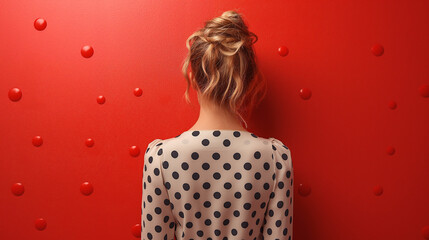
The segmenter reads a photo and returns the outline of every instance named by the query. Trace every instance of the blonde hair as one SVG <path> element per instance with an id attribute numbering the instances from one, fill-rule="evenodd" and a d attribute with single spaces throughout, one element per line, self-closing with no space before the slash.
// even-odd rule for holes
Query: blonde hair
<path id="1" fill-rule="evenodd" d="M 195 89 L 199 89 L 202 97 L 213 100 L 218 106 L 227 108 L 237 114 L 244 122 L 247 129 L 247 124 L 240 113 L 250 114 L 250 111 L 266 96 L 266 84 L 265 80 L 257 67 L 255 52 L 252 45 L 257 42 L 258 38 L 255 34 L 249 31 L 240 14 L 233 10 L 222 12 L 222 15 L 205 22 L 205 26 L 190 35 L 186 41 L 186 46 L 189 51 L 183 63 L 182 72 L 187 82 L 187 87 L 184 95 L 188 103 L 190 103 L 189 94 L 190 85 Z M 188 73 L 188 68 L 190 64 L 193 77 L 190 79 Z"/>

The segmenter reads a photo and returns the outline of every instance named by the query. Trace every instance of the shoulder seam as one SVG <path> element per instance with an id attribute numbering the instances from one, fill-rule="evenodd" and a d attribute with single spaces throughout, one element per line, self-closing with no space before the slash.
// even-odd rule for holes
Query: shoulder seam
<path id="1" fill-rule="evenodd" d="M 163 138 L 162 140 L 161 138 L 159 142 L 162 142 L 162 145 L 160 145 L 163 150 L 163 153 L 161 157 L 160 156 L 160 161 L 159 165 L 162 181 L 162 183 L 166 191 L 168 198 L 168 199 L 170 203 L 167 207 L 171 213 L 174 219 L 175 225 L 177 224 L 177 220 L 175 217 L 171 208 L 171 198 L 169 194 L 169 192 L 165 185 L 165 180 L 164 176 L 163 169 L 162 165 L 165 158 L 164 157 L 167 153 L 164 142 Z"/>
<path id="2" fill-rule="evenodd" d="M 276 192 L 274 191 L 276 190 L 278 181 L 277 180 L 279 176 L 278 177 L 277 168 L 277 160 L 276 156 L 275 151 L 273 148 L 274 144 L 274 140 L 277 140 L 274 138 L 272 138 L 271 145 L 271 149 L 273 164 L 274 172 L 275 174 L 274 185 L 272 189 L 272 192 Z M 277 149 L 276 150 L 277 152 Z"/>

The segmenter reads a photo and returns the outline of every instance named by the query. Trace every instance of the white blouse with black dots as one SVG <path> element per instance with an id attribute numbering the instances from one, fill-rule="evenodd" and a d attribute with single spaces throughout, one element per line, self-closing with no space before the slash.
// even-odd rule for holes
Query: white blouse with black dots
<path id="1" fill-rule="evenodd" d="M 271 137 L 267 139 L 246 131 L 232 130 L 191 130 L 169 139 L 156 139 L 149 143 L 144 156 L 141 222 L 141 239 L 166 240 L 194 240 L 198 239 L 217 240 L 263 240 L 291 240 L 293 235 L 293 168 L 290 149 L 279 140 Z"/>

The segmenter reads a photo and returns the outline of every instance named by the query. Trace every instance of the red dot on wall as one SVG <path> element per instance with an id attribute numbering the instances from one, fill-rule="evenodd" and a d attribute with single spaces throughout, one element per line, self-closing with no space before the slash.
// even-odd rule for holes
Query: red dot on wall
<path id="1" fill-rule="evenodd" d="M 392 102 L 391 100 L 388 104 L 388 107 L 393 110 L 397 108 L 397 103 L 396 102 L 392 100 Z"/>
<path id="2" fill-rule="evenodd" d="M 298 191 L 298 193 L 302 196 L 308 196 L 311 192 L 311 187 L 307 184 L 301 184 L 303 183 L 299 184 Z"/>
<path id="3" fill-rule="evenodd" d="M 382 45 L 380 44 L 374 44 L 371 49 L 372 53 L 376 56 L 380 56 L 383 55 L 384 51 L 384 49 Z"/>
<path id="4" fill-rule="evenodd" d="M 34 26 L 36 30 L 41 31 L 45 29 L 47 25 L 47 21 L 45 19 L 41 18 L 37 18 L 34 22 Z"/>
<path id="5" fill-rule="evenodd" d="M 287 47 L 283 46 L 282 46 L 278 48 L 278 54 L 283 57 L 288 55 L 289 51 Z"/>
<path id="6" fill-rule="evenodd" d="M 17 196 L 21 196 L 24 192 L 24 187 L 22 183 L 16 183 L 12 185 L 11 190 L 13 194 Z"/>
<path id="7" fill-rule="evenodd" d="M 8 93 L 8 96 L 11 101 L 19 101 L 21 99 L 22 95 L 22 93 L 20 89 L 18 88 L 11 88 Z"/>
<path id="8" fill-rule="evenodd" d="M 388 146 L 386 149 L 387 154 L 389 155 L 393 155 L 395 152 L 395 148 L 392 146 Z"/>
<path id="9" fill-rule="evenodd" d="M 85 145 L 88 147 L 93 147 L 94 145 L 94 140 L 92 138 L 88 138 L 87 140 L 86 138 Z"/>
<path id="10" fill-rule="evenodd" d="M 42 218 L 39 218 L 35 220 L 35 226 L 37 230 L 44 230 L 46 228 L 47 224 L 46 220 Z"/>
<path id="11" fill-rule="evenodd" d="M 307 100 L 311 98 L 312 94 L 311 90 L 310 90 L 307 88 L 304 88 L 300 89 L 300 90 L 299 94 L 302 99 Z"/>
<path id="12" fill-rule="evenodd" d="M 40 147 L 43 143 L 43 138 L 42 140 L 41 136 L 35 136 L 34 138 L 33 136 L 32 143 L 33 145 L 37 147 Z"/>
<path id="13" fill-rule="evenodd" d="M 138 97 L 142 96 L 142 89 L 138 88 L 135 88 L 134 91 L 134 95 Z"/>
<path id="14" fill-rule="evenodd" d="M 382 186 L 378 185 L 374 187 L 373 190 L 374 195 L 378 196 L 382 195 L 383 191 L 383 190 Z"/>
<path id="15" fill-rule="evenodd" d="M 131 230 L 134 237 L 140 238 L 141 237 L 141 233 L 142 229 L 140 224 L 135 224 L 132 228 Z"/>
<path id="16" fill-rule="evenodd" d="M 140 152 L 140 151 L 139 147 L 135 146 L 131 146 L 129 149 L 129 152 L 131 156 L 135 157 L 139 156 Z"/>
<path id="17" fill-rule="evenodd" d="M 429 225 L 425 226 L 424 226 L 421 231 L 423 238 L 429 240 Z"/>
<path id="18" fill-rule="evenodd" d="M 83 184 L 82 182 L 80 189 L 81 193 L 87 196 L 91 194 L 92 194 L 93 190 L 93 188 L 92 184 L 88 182 L 84 182 Z"/>
<path id="19" fill-rule="evenodd" d="M 98 96 L 97 99 L 97 103 L 102 104 L 106 103 L 104 102 L 106 101 L 104 96 Z"/>
<path id="20" fill-rule="evenodd" d="M 429 85 L 425 84 L 421 85 L 419 88 L 419 92 L 422 97 L 429 97 Z"/>
<path id="21" fill-rule="evenodd" d="M 94 51 L 92 47 L 88 45 L 84 46 L 81 49 L 81 55 L 86 58 L 90 58 L 94 53 Z"/>

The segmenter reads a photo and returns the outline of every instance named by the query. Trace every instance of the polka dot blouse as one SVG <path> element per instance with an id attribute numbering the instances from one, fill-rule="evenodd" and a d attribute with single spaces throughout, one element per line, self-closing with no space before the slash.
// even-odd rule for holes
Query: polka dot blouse
<path id="1" fill-rule="evenodd" d="M 291 240 L 293 235 L 293 168 L 290 149 L 280 141 L 274 138 L 261 138 L 250 132 L 235 130 L 191 130 L 169 139 L 156 139 L 149 143 L 144 156 L 141 219 L 141 239 L 194 240 L 198 239 L 217 240 L 263 240 Z"/>

